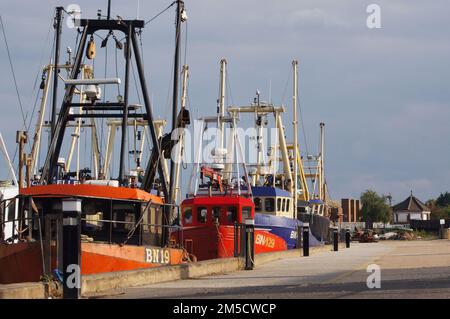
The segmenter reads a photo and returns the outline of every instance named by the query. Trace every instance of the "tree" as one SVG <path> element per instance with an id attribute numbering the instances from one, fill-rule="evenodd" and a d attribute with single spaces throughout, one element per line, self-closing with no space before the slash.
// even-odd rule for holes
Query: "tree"
<path id="1" fill-rule="evenodd" d="M 445 193 L 441 193 L 438 197 L 435 202 L 436 206 L 443 208 L 449 206 L 450 206 L 450 193 L 446 192 Z"/>
<path id="2" fill-rule="evenodd" d="M 386 223 L 390 221 L 392 216 L 392 211 L 391 207 L 387 203 L 387 197 L 383 195 L 379 195 L 373 190 L 367 190 L 362 194 L 360 199 L 362 207 L 361 212 L 364 220 L 368 221 L 377 222 L 381 222 Z"/>
<path id="3" fill-rule="evenodd" d="M 431 214 L 431 219 L 449 219 L 450 217 L 450 193 L 448 192 L 444 192 L 446 193 L 442 193 L 435 199 L 431 199 L 426 202 L 426 205 L 430 208 Z"/>

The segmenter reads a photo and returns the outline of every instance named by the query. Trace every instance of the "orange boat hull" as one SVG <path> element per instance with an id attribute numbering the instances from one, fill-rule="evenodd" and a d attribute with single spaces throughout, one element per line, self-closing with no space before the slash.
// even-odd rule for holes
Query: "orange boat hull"
<path id="1" fill-rule="evenodd" d="M 81 273 L 83 275 L 149 268 L 167 265 L 175 265 L 183 263 L 183 251 L 180 249 L 125 245 L 121 246 L 114 244 L 82 243 L 81 264 Z M 35 282 L 39 281 L 43 273 L 43 267 L 40 244 L 37 241 L 32 243 L 20 243 L 8 245 L 0 245 L 0 284 L 5 284 L 21 282 Z M 52 269 L 56 269 L 56 259 L 52 257 Z M 52 255 L 55 256 L 56 249 L 53 245 L 52 250 Z"/>

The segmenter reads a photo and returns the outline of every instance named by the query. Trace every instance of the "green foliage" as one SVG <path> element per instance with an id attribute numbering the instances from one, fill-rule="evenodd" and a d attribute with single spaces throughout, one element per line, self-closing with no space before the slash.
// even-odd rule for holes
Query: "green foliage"
<path id="1" fill-rule="evenodd" d="M 386 223 L 390 221 L 392 216 L 392 211 L 390 207 L 387 203 L 387 196 L 382 195 L 378 195 L 374 190 L 368 190 L 362 194 L 360 199 L 361 201 L 362 208 L 361 210 L 364 220 L 369 220 L 373 222 L 382 222 Z"/>
<path id="2" fill-rule="evenodd" d="M 435 199 L 431 199 L 426 203 L 429 208 L 430 206 L 431 212 L 431 219 L 450 219 L 450 193 L 448 192 L 444 192 L 446 193 L 442 193 Z"/>
<path id="3" fill-rule="evenodd" d="M 446 207 L 450 206 L 450 193 L 446 192 L 445 193 L 441 193 L 436 200 L 436 206 L 441 207 Z"/>
<path id="4" fill-rule="evenodd" d="M 443 207 L 439 207 L 437 206 L 431 209 L 431 219 L 450 219 L 450 204 L 449 206 Z"/>

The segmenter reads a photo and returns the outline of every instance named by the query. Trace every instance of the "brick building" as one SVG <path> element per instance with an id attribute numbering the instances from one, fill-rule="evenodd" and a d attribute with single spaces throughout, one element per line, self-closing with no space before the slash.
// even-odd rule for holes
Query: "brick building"
<path id="1" fill-rule="evenodd" d="M 360 221 L 361 214 L 360 213 L 360 203 L 359 199 L 341 199 L 342 215 L 342 222 L 356 222 Z"/>

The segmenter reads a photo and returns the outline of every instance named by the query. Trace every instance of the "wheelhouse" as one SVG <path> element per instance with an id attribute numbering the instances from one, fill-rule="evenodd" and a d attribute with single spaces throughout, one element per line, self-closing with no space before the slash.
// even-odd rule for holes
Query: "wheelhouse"
<path id="1" fill-rule="evenodd" d="M 22 189 L 21 193 L 25 214 L 33 217 L 26 221 L 26 227 L 31 226 L 33 239 L 39 237 L 39 224 L 36 219 L 35 214 L 40 216 L 43 230 L 48 232 L 48 236 L 53 237 L 52 233 L 58 230 L 56 225 L 62 217 L 62 199 L 75 197 L 81 199 L 81 231 L 83 240 L 90 242 L 110 243 L 121 244 L 125 242 L 132 245 L 159 245 L 161 240 L 162 224 L 162 202 L 161 198 L 138 189 L 121 187 L 80 184 L 75 185 L 69 184 L 35 186 Z M 34 214 L 30 214 L 28 210 L 33 210 Z M 28 204 L 32 198 L 32 205 Z"/>
<path id="2" fill-rule="evenodd" d="M 279 216 L 292 218 L 293 214 L 293 206 L 292 197 L 290 193 L 284 190 L 272 187 L 252 187 L 252 192 L 254 197 L 255 211 L 257 213 Z"/>
<path id="3" fill-rule="evenodd" d="M 181 222 L 184 227 L 205 226 L 209 226 L 214 224 L 227 225 L 233 225 L 235 222 L 242 223 L 248 218 L 254 218 L 254 205 L 250 198 L 245 198 L 225 196 L 215 197 L 201 197 L 184 200 L 181 206 Z"/>
<path id="4" fill-rule="evenodd" d="M 225 238 L 223 234 L 224 229 L 230 229 L 233 235 L 235 223 L 243 224 L 247 218 L 254 219 L 254 204 L 251 198 L 239 196 L 229 196 L 204 196 L 189 198 L 183 201 L 181 205 L 180 223 L 182 226 L 182 231 L 177 231 L 172 234 L 172 239 L 184 247 L 188 253 L 194 255 L 197 260 L 206 260 L 220 257 L 229 238 Z"/>

